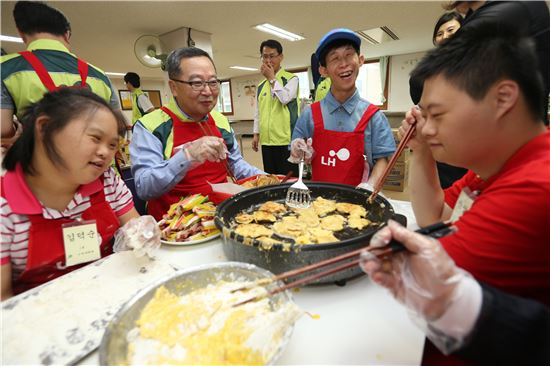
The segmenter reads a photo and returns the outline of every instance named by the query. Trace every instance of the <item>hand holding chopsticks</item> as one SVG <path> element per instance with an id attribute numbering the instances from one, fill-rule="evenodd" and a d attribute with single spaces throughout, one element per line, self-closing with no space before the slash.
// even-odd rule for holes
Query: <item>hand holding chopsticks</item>
<path id="1" fill-rule="evenodd" d="M 375 259 L 364 257 L 361 263 L 363 269 L 371 277 L 372 281 L 386 288 L 404 305 L 429 321 L 440 318 L 449 307 L 464 291 L 471 290 L 472 280 L 468 273 L 458 268 L 445 251 L 439 242 L 409 231 L 394 223 L 389 223 L 388 227 L 379 231 L 376 237 L 371 240 L 371 245 L 381 245 L 389 240 L 397 240 L 405 245 L 410 255 L 391 258 L 388 263 L 391 270 Z"/>
<path id="2" fill-rule="evenodd" d="M 251 286 L 266 285 L 281 280 L 285 280 L 307 272 L 312 272 L 312 274 L 267 291 L 266 296 L 271 296 L 287 289 L 304 285 L 334 273 L 339 272 L 358 265 L 361 260 L 360 256 L 362 252 L 367 251 L 373 256 L 379 258 L 384 258 L 407 249 L 402 244 L 396 240 L 388 241 L 387 246 L 379 247 L 367 246 L 339 256 L 322 261 L 294 270 L 288 271 L 272 277 L 270 281 L 262 280 L 262 283 L 255 283 Z M 416 231 L 419 233 L 437 238 L 447 235 L 454 231 L 450 222 L 441 222 Z M 249 302 L 261 299 L 257 297 L 252 297 L 233 306 L 239 306 Z M 333 265 L 335 265 L 325 270 L 314 272 L 315 270 Z M 249 287 L 233 290 L 238 291 L 247 290 Z"/>
<path id="3" fill-rule="evenodd" d="M 210 136 L 214 137 L 215 136 L 207 122 L 197 122 L 202 131 L 205 137 L 206 136 Z M 227 158 L 223 159 L 224 166 L 228 175 L 233 183 L 235 183 L 238 181 L 232 172 L 227 159 Z M 224 153 L 227 154 L 227 152 L 225 149 Z"/>

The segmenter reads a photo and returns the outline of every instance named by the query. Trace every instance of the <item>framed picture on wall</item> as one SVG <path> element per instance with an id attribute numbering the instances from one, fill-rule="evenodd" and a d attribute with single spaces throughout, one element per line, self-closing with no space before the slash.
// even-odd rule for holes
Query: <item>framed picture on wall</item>
<path id="1" fill-rule="evenodd" d="M 119 90 L 119 96 L 122 107 L 122 110 L 132 110 L 132 103 L 131 92 L 128 90 Z M 161 95 L 159 90 L 143 90 L 144 93 L 149 99 L 155 108 L 156 109 L 161 107 L 162 105 Z"/>
<path id="2" fill-rule="evenodd" d="M 119 98 L 121 103 L 122 109 L 123 110 L 131 110 L 132 108 L 132 103 L 131 94 L 129 90 L 119 90 Z"/>

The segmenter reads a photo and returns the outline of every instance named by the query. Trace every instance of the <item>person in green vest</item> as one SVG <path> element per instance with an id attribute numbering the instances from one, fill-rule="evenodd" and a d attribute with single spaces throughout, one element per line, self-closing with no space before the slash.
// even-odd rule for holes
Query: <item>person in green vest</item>
<path id="1" fill-rule="evenodd" d="M 46 92 L 56 90 L 62 86 L 75 86 L 87 88 L 104 99 L 116 110 L 120 110 L 120 104 L 109 79 L 102 70 L 81 60 L 75 55 L 70 52 L 71 27 L 69 21 L 60 11 L 41 2 L 20 1 L 15 4 L 13 15 L 18 32 L 27 47 L 26 51 L 2 56 L 0 60 L 2 85 L 0 102 L 1 116 L 1 135 L 3 148 L 8 148 L 17 138 L 20 133 L 19 124 L 12 118 L 15 114 L 19 119 L 29 105 L 40 100 Z"/>
<path id="2" fill-rule="evenodd" d="M 151 112 L 155 109 L 153 105 L 146 94 L 141 90 L 140 85 L 140 77 L 137 73 L 133 72 L 128 72 L 124 77 L 125 84 L 128 89 L 131 93 L 132 103 L 132 125 L 140 118 L 146 114 Z"/>
<path id="3" fill-rule="evenodd" d="M 258 145 L 261 145 L 263 164 L 265 171 L 272 174 L 286 174 L 292 170 L 297 177 L 297 166 L 286 161 L 290 155 L 289 146 L 293 130 L 299 114 L 299 100 L 298 96 L 299 86 L 298 77 L 282 68 L 281 63 L 283 59 L 283 47 L 277 40 L 267 40 L 261 43 L 260 48 L 262 63 L 260 70 L 265 79 L 260 82 L 257 89 L 257 100 L 253 131 L 254 135 L 252 149 L 258 152 Z"/>
<path id="4" fill-rule="evenodd" d="M 314 102 L 317 102 L 321 100 L 327 95 L 330 90 L 332 82 L 331 81 L 330 77 L 326 76 L 321 76 L 321 78 L 315 90 L 314 97 Z"/>

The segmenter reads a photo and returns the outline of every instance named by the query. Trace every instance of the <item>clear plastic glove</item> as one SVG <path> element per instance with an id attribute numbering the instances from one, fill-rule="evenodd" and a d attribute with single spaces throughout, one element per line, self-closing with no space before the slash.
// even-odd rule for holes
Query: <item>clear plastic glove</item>
<path id="1" fill-rule="evenodd" d="M 186 143 L 182 145 L 182 149 L 191 163 L 203 164 L 206 161 L 218 162 L 227 158 L 228 151 L 223 139 L 213 136 L 205 136 L 198 139 Z"/>
<path id="2" fill-rule="evenodd" d="M 403 304 L 416 315 L 429 323 L 438 320 L 452 304 L 462 296 L 465 285 L 469 285 L 469 281 L 474 281 L 468 273 L 458 268 L 437 240 L 412 232 L 390 219 L 388 226 L 378 231 L 371 240 L 370 245 L 374 247 L 382 247 L 388 244 L 392 238 L 404 244 L 408 251 L 393 255 L 387 260 L 381 261 L 369 252 L 364 251 L 361 255 L 360 266 L 371 278 L 374 282 L 388 289 L 397 300 Z M 430 339 L 445 353 L 449 353 L 461 346 L 466 335 L 461 339 L 453 339 L 452 346 L 444 334 L 428 326 L 425 331 Z"/>
<path id="3" fill-rule="evenodd" d="M 314 150 L 312 146 L 312 138 L 308 138 L 306 142 L 303 138 L 296 138 L 291 143 L 291 147 L 290 156 L 288 159 L 288 161 L 297 165 L 303 157 L 306 164 L 310 164 L 314 153 Z"/>
<path id="4" fill-rule="evenodd" d="M 161 233 L 156 221 L 150 214 L 133 219 L 129 221 L 123 226 L 116 231 L 114 237 L 115 239 L 113 248 L 114 252 L 118 252 L 132 250 L 137 258 L 146 255 L 150 258 L 154 258 L 154 253 L 160 246 Z"/>

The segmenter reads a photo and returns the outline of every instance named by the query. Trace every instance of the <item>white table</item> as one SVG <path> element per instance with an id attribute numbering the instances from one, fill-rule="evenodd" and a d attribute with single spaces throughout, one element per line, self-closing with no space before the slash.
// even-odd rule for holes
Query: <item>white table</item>
<path id="1" fill-rule="evenodd" d="M 347 283 L 343 288 L 332 285 L 303 288 L 293 294 L 296 303 L 303 309 L 312 314 L 319 315 L 317 320 L 304 315 L 295 325 L 294 333 L 278 364 L 285 365 L 419 365 L 421 358 L 424 341 L 424 335 L 410 321 L 404 308 L 400 305 L 384 290 L 370 282 L 368 277 L 364 276 Z M 217 239 L 207 243 L 186 247 L 177 247 L 163 246 L 157 257 L 179 268 L 186 268 L 197 265 L 225 261 L 221 240 Z M 416 228 L 409 202 L 392 201 L 396 212 L 406 215 L 409 221 L 409 227 Z M 95 365 L 99 363 L 98 352 L 95 351 L 78 364 L 85 365 Z"/>

